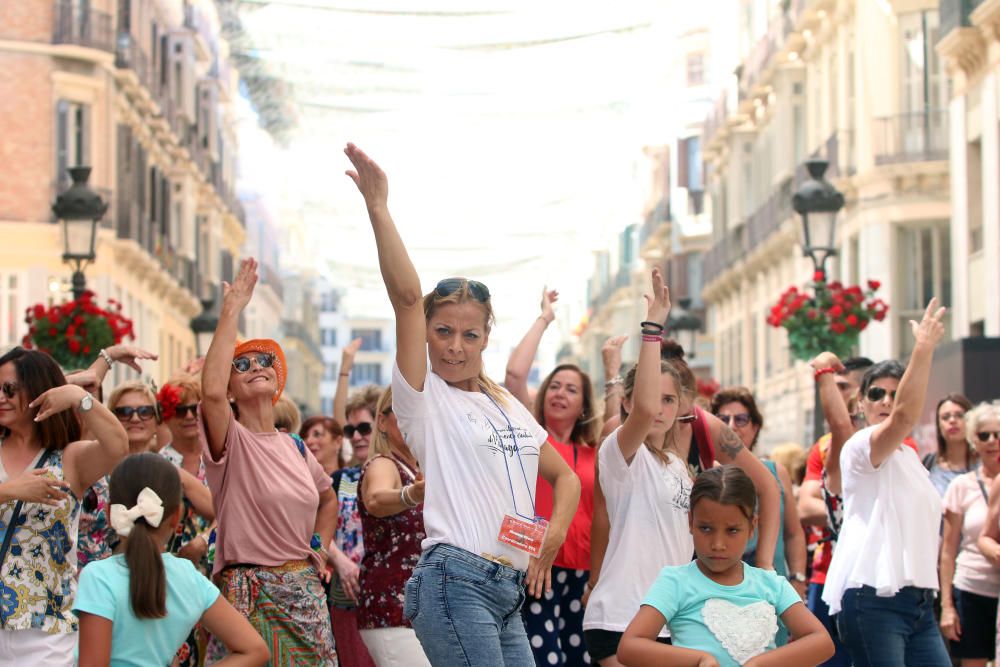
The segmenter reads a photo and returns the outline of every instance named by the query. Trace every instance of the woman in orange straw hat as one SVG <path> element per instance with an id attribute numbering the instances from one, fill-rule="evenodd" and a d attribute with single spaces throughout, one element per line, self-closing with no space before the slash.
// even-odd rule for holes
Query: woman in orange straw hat
<path id="1" fill-rule="evenodd" d="M 327 551 L 335 522 L 336 502 L 329 477 L 305 446 L 275 429 L 273 407 L 285 385 L 287 368 L 281 347 L 273 340 L 255 339 L 236 345 L 238 317 L 251 299 L 257 279 L 257 263 L 253 258 L 243 260 L 232 284 L 223 283 L 223 301 L 218 324 L 202 372 L 201 426 L 205 433 L 203 457 L 218 522 L 213 573 L 224 596 L 251 621 L 272 649 L 272 660 L 277 664 L 287 655 L 315 658 L 317 664 L 333 664 L 335 655 L 325 592 L 319 577 L 326 577 Z"/>

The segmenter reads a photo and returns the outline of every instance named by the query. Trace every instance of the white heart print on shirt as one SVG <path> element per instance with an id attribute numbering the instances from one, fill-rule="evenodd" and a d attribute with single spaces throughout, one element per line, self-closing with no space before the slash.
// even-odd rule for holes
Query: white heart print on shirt
<path id="1" fill-rule="evenodd" d="M 771 645 L 778 630 L 776 610 L 771 604 L 761 601 L 742 607 L 721 599 L 709 599 L 703 606 L 702 615 L 707 627 L 735 661 L 741 666 L 752 658 L 765 652 Z"/>

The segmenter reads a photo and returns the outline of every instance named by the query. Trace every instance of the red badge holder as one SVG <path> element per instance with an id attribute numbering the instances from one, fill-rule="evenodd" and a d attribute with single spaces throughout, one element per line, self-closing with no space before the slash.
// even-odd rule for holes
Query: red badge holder
<path id="1" fill-rule="evenodd" d="M 501 525 L 498 537 L 498 541 L 535 557 L 539 557 L 549 523 L 545 519 L 538 517 L 533 521 L 511 514 L 506 514 Z"/>

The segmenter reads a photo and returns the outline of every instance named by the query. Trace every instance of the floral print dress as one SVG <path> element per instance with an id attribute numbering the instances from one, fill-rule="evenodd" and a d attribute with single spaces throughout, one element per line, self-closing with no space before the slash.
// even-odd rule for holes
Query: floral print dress
<path id="1" fill-rule="evenodd" d="M 91 562 L 101 560 L 113 554 L 121 540 L 110 527 L 107 510 L 109 505 L 109 476 L 104 476 L 86 491 L 81 502 L 77 550 L 77 565 L 78 571 Z"/>
<path id="2" fill-rule="evenodd" d="M 51 634 L 78 632 L 77 618 L 71 611 L 76 592 L 77 540 L 80 504 L 71 492 L 58 506 L 50 506 L 33 503 L 23 503 L 8 552 L 0 574 L 0 622 L 5 630 L 35 629 Z M 5 535 L 10 525 L 17 500 L 0 504 L 0 536 Z M 57 479 L 64 479 L 62 464 L 62 451 L 52 451 L 44 467 Z M 0 483 L 9 480 L 6 471 L 0 464 Z M 33 469 L 43 452 L 39 453 L 28 469 Z"/>
<path id="3" fill-rule="evenodd" d="M 358 507 L 358 493 L 361 470 L 360 465 L 335 471 L 332 475 L 333 486 L 338 498 L 339 517 L 334 539 L 337 546 L 356 563 L 360 564 L 364 555 L 363 530 Z M 331 582 L 329 596 L 329 605 L 344 609 L 353 609 L 355 605 L 344 592 L 338 577 L 334 576 Z"/>

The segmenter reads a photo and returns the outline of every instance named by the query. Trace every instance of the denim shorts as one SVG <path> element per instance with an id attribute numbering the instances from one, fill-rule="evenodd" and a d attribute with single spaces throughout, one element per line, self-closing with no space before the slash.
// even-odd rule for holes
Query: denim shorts
<path id="1" fill-rule="evenodd" d="M 489 666 L 519 667 L 535 664 L 520 611 L 525 599 L 524 572 L 495 562 L 451 545 L 437 544 L 424 551 L 405 588 L 404 615 L 412 625 L 428 659 L 436 667 L 476 667 Z"/>

